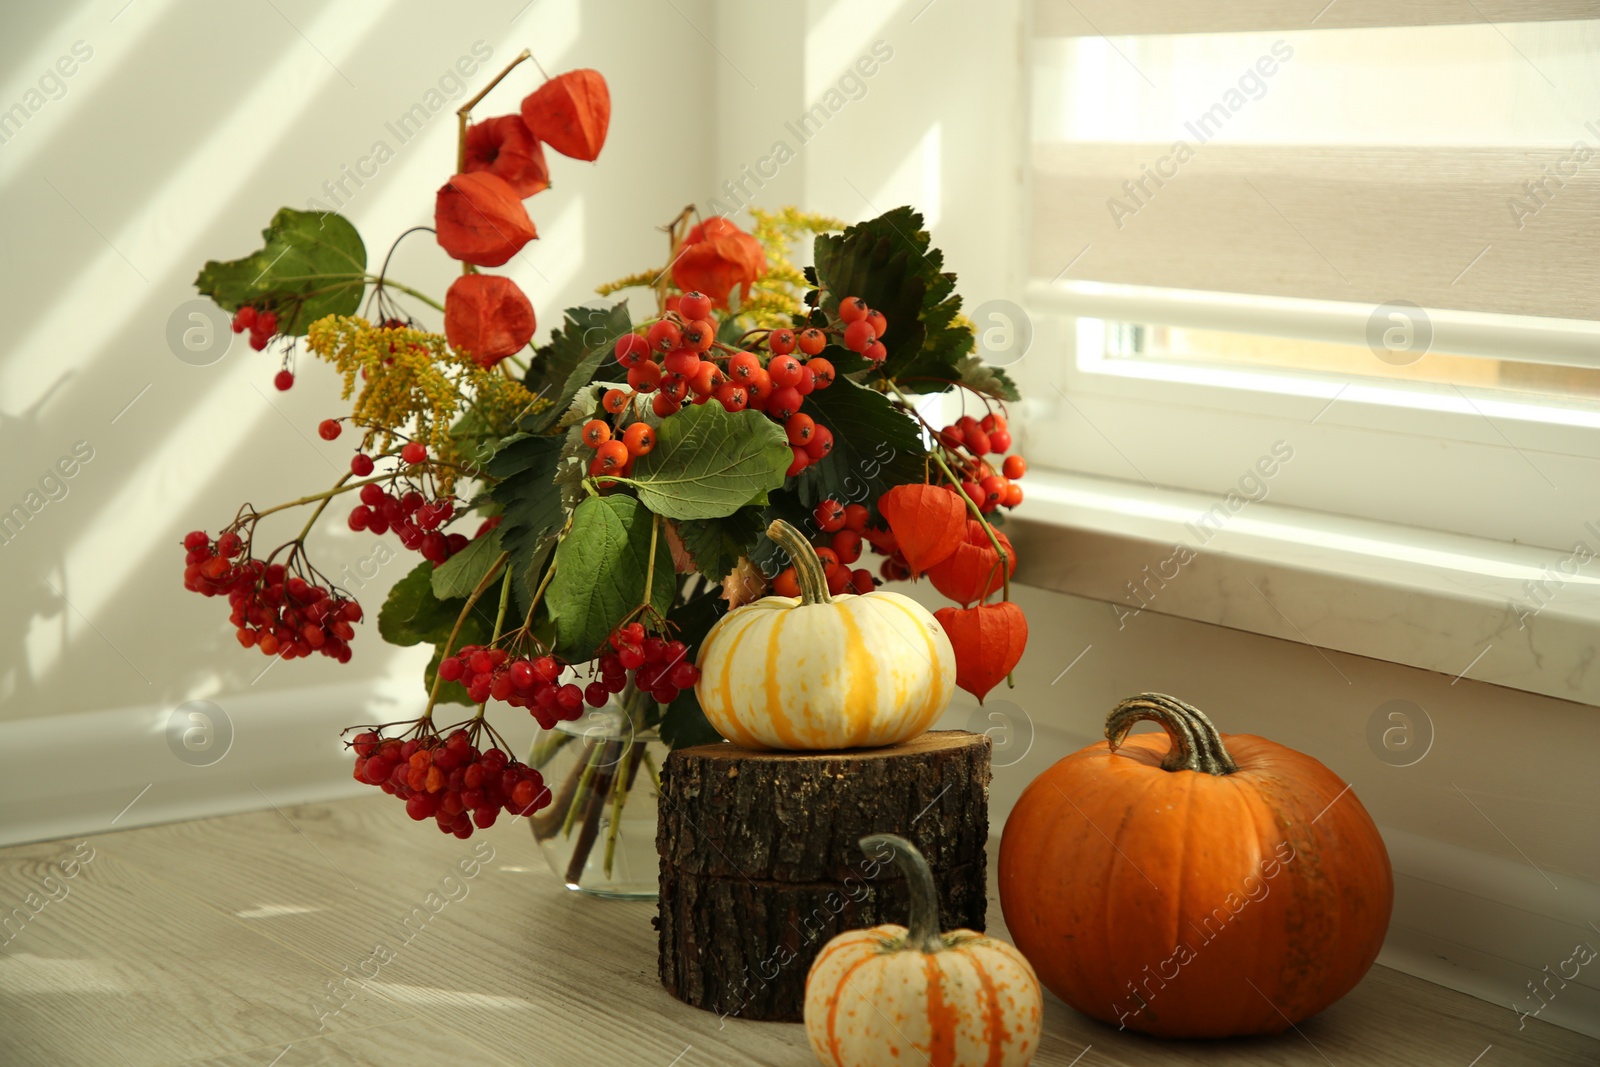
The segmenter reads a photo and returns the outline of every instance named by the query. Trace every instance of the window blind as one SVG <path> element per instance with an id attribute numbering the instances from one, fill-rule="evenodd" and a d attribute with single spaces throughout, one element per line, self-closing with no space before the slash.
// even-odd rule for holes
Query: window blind
<path id="1" fill-rule="evenodd" d="M 1600 15 L 1600 2 L 1589 0 L 1323 0 L 1286 3 L 1281 0 L 1142 0 L 1138 4 L 1120 0 L 1035 0 L 1035 35 L 1044 37 L 1235 32 L 1239 31 L 1493 23 L 1592 18 Z"/>
<path id="2" fill-rule="evenodd" d="M 1336 1 L 1318 16 L 1317 5 L 1157 2 L 1138 5 L 1040 0 L 1036 8 L 1033 83 L 1033 177 L 1031 271 L 1035 277 L 1380 304 L 1403 299 L 1427 307 L 1563 318 L 1600 319 L 1600 18 L 1600 3 L 1394 3 Z"/>

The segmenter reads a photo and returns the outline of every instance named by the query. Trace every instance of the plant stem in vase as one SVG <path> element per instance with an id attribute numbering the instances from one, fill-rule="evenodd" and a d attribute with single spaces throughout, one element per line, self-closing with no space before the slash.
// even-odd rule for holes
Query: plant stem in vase
<path id="1" fill-rule="evenodd" d="M 554 871 L 568 887 L 604 896 L 653 897 L 656 891 L 657 870 L 654 848 L 655 807 L 658 787 L 656 776 L 637 773 L 648 760 L 654 766 L 653 746 L 667 751 L 657 735 L 642 725 L 651 700 L 649 693 L 631 689 L 606 708 L 594 710 L 584 720 L 560 723 L 535 745 L 531 759 L 551 781 L 561 783 L 551 805 L 531 820 L 533 832 Z"/>

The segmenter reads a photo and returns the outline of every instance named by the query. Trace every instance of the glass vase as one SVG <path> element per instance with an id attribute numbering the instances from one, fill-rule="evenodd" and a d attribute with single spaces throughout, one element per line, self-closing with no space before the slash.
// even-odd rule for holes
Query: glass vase
<path id="1" fill-rule="evenodd" d="M 656 837 L 659 772 L 668 749 L 653 729 L 640 728 L 621 706 L 614 703 L 536 735 L 529 761 L 542 775 L 553 796 L 551 803 L 531 818 L 532 831 L 552 870 L 571 889 L 603 897 L 649 899 L 657 897 L 659 864 Z"/>

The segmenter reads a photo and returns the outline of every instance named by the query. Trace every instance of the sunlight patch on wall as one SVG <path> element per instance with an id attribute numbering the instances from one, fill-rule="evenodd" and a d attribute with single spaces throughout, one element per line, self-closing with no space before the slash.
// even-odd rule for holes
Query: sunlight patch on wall
<path id="1" fill-rule="evenodd" d="M 585 226 L 586 222 L 585 199 L 578 195 L 547 225 L 539 224 L 539 239 L 528 244 L 508 266 L 517 268 L 510 272 L 532 300 L 543 333 L 560 323 L 562 294 L 573 281 L 586 259 Z"/>
<path id="2" fill-rule="evenodd" d="M 814 101 L 837 83 L 861 55 L 869 53 L 873 42 L 885 37 L 884 28 L 907 4 L 877 4 L 865 5 L 848 0 L 841 0 L 828 8 L 807 31 L 804 52 L 805 73 L 803 94 L 808 103 Z M 919 9 L 927 0 L 915 0 Z"/>
<path id="3" fill-rule="evenodd" d="M 578 40 L 582 26 L 579 0 L 537 0 L 516 17 L 509 30 L 495 44 L 497 56 L 504 53 L 507 62 L 524 47 L 529 48 L 540 65 L 553 75 L 565 69 L 566 55 Z"/>
<path id="4" fill-rule="evenodd" d="M 289 49 L 226 120 L 218 123 L 124 227 L 106 235 L 110 245 L 89 258 L 77 275 L 78 283 L 67 287 L 0 368 L 0 392 L 14 408 L 26 408 L 65 371 L 84 368 L 104 349 L 89 345 L 60 345 L 60 338 L 79 336 L 82 322 L 101 323 L 104 336 L 115 336 L 172 270 L 187 274 L 192 256 L 187 244 L 215 222 L 258 165 L 291 135 L 299 118 L 328 86 L 342 81 L 326 60 L 308 48 Z M 339 5 L 329 9 L 306 31 L 313 39 L 327 42 L 334 65 L 354 54 L 393 4 L 393 0 L 367 5 Z M 155 287 L 142 284 L 123 259 L 124 254 Z"/>
<path id="5" fill-rule="evenodd" d="M 914 204 L 923 214 L 926 227 L 931 231 L 939 222 L 942 212 L 942 121 L 935 121 L 927 130 L 916 146 L 898 165 L 873 196 L 872 203 L 885 211 L 903 204 Z"/>

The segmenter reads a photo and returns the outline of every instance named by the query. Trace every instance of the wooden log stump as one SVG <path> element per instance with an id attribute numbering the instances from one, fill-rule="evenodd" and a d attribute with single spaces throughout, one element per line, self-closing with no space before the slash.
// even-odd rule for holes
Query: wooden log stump
<path id="1" fill-rule="evenodd" d="M 880 749 L 797 753 L 748 750 L 728 743 L 674 750 L 663 769 L 657 845 L 661 859 L 658 927 L 660 979 L 672 995 L 696 1007 L 749 1019 L 800 1021 L 805 980 L 814 957 L 829 939 L 845 930 L 907 920 L 907 891 L 889 856 L 863 853 L 858 839 L 873 833 L 897 833 L 915 842 L 931 864 L 941 895 L 941 928 L 985 929 L 990 739 L 967 731 L 934 731 L 897 746 Z"/>

